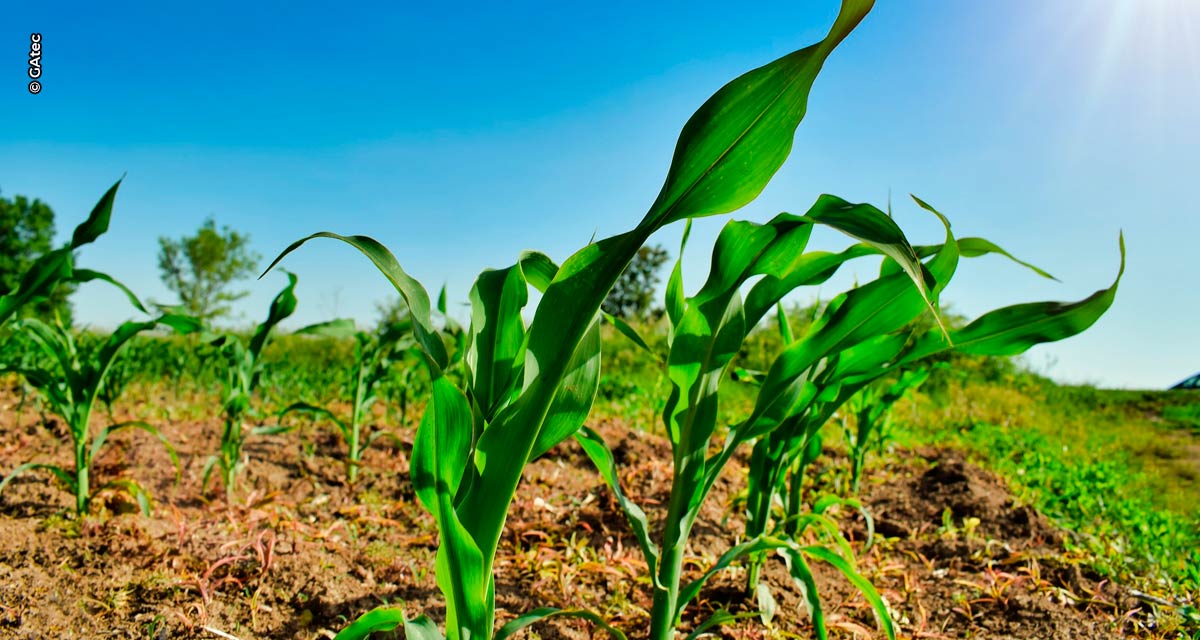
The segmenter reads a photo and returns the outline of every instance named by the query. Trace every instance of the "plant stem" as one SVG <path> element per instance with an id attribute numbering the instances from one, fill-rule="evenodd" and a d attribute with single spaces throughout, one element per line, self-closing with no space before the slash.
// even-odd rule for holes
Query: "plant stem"
<path id="1" fill-rule="evenodd" d="M 674 640 L 684 546 L 686 542 L 686 534 L 681 530 L 686 506 L 685 490 L 677 469 L 673 481 L 667 518 L 664 525 L 662 552 L 659 563 L 659 582 L 664 588 L 655 587 L 651 613 L 651 627 L 649 640 Z"/>
<path id="2" fill-rule="evenodd" d="M 705 459 L 702 449 L 699 455 L 676 460 L 673 471 L 672 490 L 663 535 L 662 554 L 659 561 L 659 583 L 665 588 L 655 588 L 651 614 L 651 628 L 649 640 L 673 640 L 679 620 L 679 596 L 683 557 L 692 525 L 688 512 L 689 505 L 702 485 L 704 474 L 696 472 L 696 465 L 703 471 Z"/>
<path id="3" fill-rule="evenodd" d="M 77 514 L 81 516 L 86 515 L 89 508 L 90 486 L 89 462 L 87 458 L 87 442 L 82 439 L 76 443 L 76 506 Z"/>

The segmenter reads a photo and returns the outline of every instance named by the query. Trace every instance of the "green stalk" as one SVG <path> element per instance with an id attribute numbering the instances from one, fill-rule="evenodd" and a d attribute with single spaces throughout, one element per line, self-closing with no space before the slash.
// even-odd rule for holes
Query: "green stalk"
<path id="1" fill-rule="evenodd" d="M 784 530 L 788 537 L 794 538 L 798 528 L 803 480 L 806 465 L 801 460 L 793 469 L 788 482 L 788 498 L 786 504 Z"/>
<path id="2" fill-rule="evenodd" d="M 88 449 L 86 440 L 82 438 L 77 438 L 75 447 L 76 469 L 76 510 L 78 515 L 83 516 L 88 512 L 90 499 L 90 465 L 87 459 Z"/>
<path id="3" fill-rule="evenodd" d="M 490 574 L 509 508 L 523 474 L 524 464 L 532 452 L 540 426 L 545 423 L 560 380 L 565 376 L 568 358 L 551 358 L 520 399 L 527 411 L 507 424 L 529 425 L 534 428 L 509 428 L 505 434 L 511 437 L 505 451 L 517 464 L 498 462 L 487 466 L 478 481 L 473 484 L 457 510 L 463 524 L 479 546 L 484 559 L 483 575 Z M 598 256 L 589 266 L 596 279 L 585 298 L 580 299 L 578 291 L 565 291 L 551 287 L 537 308 L 530 332 L 530 350 L 536 353 L 561 349 L 561 345 L 577 346 L 599 309 L 604 297 L 633 257 L 655 229 L 645 224 L 634 230 L 599 242 L 612 250 Z M 538 343 L 543 334 L 554 343 L 554 349 Z M 560 311 L 564 307 L 572 310 L 564 318 Z M 489 628 L 482 637 L 491 637 Z"/>
<path id="4" fill-rule="evenodd" d="M 94 406 L 99 387 L 103 380 L 107 367 L 100 371 L 97 382 L 90 390 L 82 390 L 84 397 L 82 405 L 76 412 L 76 423 L 71 429 L 75 442 L 76 484 L 76 505 L 77 513 L 81 516 L 86 515 L 90 506 L 90 447 L 89 428 L 90 416 Z"/>
<path id="5" fill-rule="evenodd" d="M 361 457 L 360 443 L 363 398 L 364 392 L 364 364 L 360 356 L 359 364 L 355 384 L 355 394 L 352 411 L 350 430 L 348 441 L 348 467 L 347 472 L 348 482 L 353 485 L 356 481 L 358 469 Z"/>
<path id="6" fill-rule="evenodd" d="M 674 636 L 683 557 L 689 526 L 682 521 L 686 515 L 687 499 L 694 491 L 694 485 L 685 482 L 677 467 L 673 477 L 671 494 L 666 522 L 663 534 L 663 550 L 659 565 L 659 582 L 663 587 L 655 587 L 651 615 L 652 623 L 649 640 L 672 640 Z"/>

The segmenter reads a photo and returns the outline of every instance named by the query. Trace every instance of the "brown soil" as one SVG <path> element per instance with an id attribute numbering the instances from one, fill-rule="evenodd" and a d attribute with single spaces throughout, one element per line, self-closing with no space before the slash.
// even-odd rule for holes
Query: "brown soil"
<path id="1" fill-rule="evenodd" d="M 220 638 L 328 638 L 355 615 L 384 602 L 402 602 L 410 616 L 423 612 L 439 622 L 445 616 L 432 571 L 437 539 L 432 519 L 417 504 L 407 476 L 412 432 L 400 434 L 406 445 L 376 447 L 366 455 L 366 470 L 355 488 L 344 484 L 340 440 L 311 425 L 291 435 L 257 438 L 247 448 L 251 460 L 232 506 L 215 486 L 201 501 L 200 478 L 206 457 L 217 448 L 217 420 L 182 420 L 163 425 L 184 465 L 179 483 L 167 455 L 153 438 L 139 432 L 115 435 L 97 462 L 94 484 L 121 477 L 141 482 L 157 499 L 152 517 L 143 517 L 122 495 L 104 494 L 92 516 L 82 521 L 69 517 L 71 497 L 36 472 L 13 482 L 0 497 L 0 638 Z M 950 451 L 907 452 L 867 478 L 862 499 L 874 519 L 877 543 L 858 557 L 859 567 L 887 599 L 903 638 L 1108 638 L 1135 633 L 1140 606 L 1119 587 L 1102 581 L 1061 553 L 1058 533 L 1030 508 L 1016 505 L 1002 483 Z M 512 508 L 496 566 L 498 623 L 542 605 L 593 609 L 635 638 L 647 634 L 650 587 L 644 564 L 622 514 L 575 443 L 569 440 L 529 467 Z M 669 496 L 671 450 L 662 439 L 607 423 L 595 425 L 614 449 L 626 489 L 650 514 L 660 513 Z M 32 458 L 70 465 L 61 426 L 12 411 L 12 402 L 0 399 L 0 473 Z M 734 500 L 742 468 L 735 462 L 718 484 L 695 528 L 688 566 L 697 574 L 734 543 L 742 526 Z M 755 616 L 719 629 L 726 638 L 813 637 L 801 599 L 781 560 L 771 559 L 764 573 L 779 608 L 767 627 Z M 880 637 L 864 599 L 834 569 L 814 563 L 832 637 Z M 745 571 L 738 567 L 715 578 L 684 618 L 689 627 L 722 607 L 734 613 L 757 610 L 754 598 L 744 595 Z M 582 638 L 603 635 L 585 622 L 551 620 L 533 627 L 542 638 Z M 857 551 L 863 551 L 866 528 L 858 513 L 846 508 L 836 515 Z"/>

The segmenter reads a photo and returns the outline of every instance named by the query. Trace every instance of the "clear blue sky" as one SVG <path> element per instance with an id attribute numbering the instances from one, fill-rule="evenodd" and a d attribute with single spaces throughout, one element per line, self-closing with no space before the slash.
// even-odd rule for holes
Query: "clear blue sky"
<path id="1" fill-rule="evenodd" d="M 285 3 L 77 3 L 11 3 L 0 26 L 0 191 L 42 198 L 55 208 L 62 232 L 78 222 L 111 183 L 126 173 L 109 235 L 81 252 L 81 264 L 110 272 L 149 299 L 171 301 L 156 272 L 156 238 L 191 233 L 208 215 L 251 234 L 255 249 L 268 259 L 297 237 L 322 229 L 371 235 L 386 243 L 431 291 L 447 283 L 452 301 L 462 302 L 477 271 L 509 264 L 526 247 L 564 258 L 593 237 L 614 234 L 635 225 L 658 192 L 680 127 L 698 105 L 729 78 L 818 39 L 836 14 L 836 0 L 778 3 L 527 3 L 435 9 L 428 3 L 341 3 L 336 10 Z M 1192 0 L 1018 0 L 1003 2 L 883 1 L 833 57 L 817 82 L 792 155 L 760 200 L 734 215 L 763 221 L 780 210 L 803 211 L 823 192 L 883 206 L 891 192 L 898 219 L 917 241 L 938 241 L 938 229 L 904 197 L 914 192 L 949 214 L 958 235 L 984 235 L 1061 278 L 1049 283 L 995 258 L 969 262 L 946 294 L 956 310 L 970 314 L 1025 300 L 1076 300 L 1111 282 L 1117 267 L 1117 232 L 1126 231 L 1130 265 L 1113 310 L 1085 335 L 1029 353 L 1028 362 L 1060 379 L 1130 387 L 1162 387 L 1200 370 L 1200 290 L 1196 277 L 1200 171 L 1200 5 Z M 300 276 L 295 326 L 340 315 L 372 320 L 375 302 L 390 294 L 387 284 L 350 248 L 329 241 L 313 244 L 285 263 Z M 108 328 L 135 313 L 113 290 L 90 284 L 74 297 L 79 321 Z M 721 217 L 699 223 L 688 254 L 687 280 L 698 285 Z M 238 305 L 239 323 L 262 317 L 283 276 L 245 283 L 253 294 Z M 31 31 L 43 33 L 43 92 L 29 95 L 25 66 Z M 675 225 L 658 238 L 674 250 L 680 229 Z"/>

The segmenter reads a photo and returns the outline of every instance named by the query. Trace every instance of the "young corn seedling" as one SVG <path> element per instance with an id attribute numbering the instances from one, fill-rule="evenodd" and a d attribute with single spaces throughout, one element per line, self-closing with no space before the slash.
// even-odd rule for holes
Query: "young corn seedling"
<path id="1" fill-rule="evenodd" d="M 384 430 L 377 430 L 364 438 L 363 427 L 377 398 L 378 387 L 393 371 L 393 367 L 415 343 L 412 337 L 411 323 L 406 322 L 389 326 L 374 334 L 363 331 L 355 331 L 353 321 L 342 319 L 298 329 L 297 334 L 342 337 L 352 335 L 355 341 L 354 362 L 348 370 L 351 412 L 348 418 L 342 419 L 330 409 L 303 402 L 293 403 L 280 412 L 279 419 L 293 412 L 304 412 L 325 418 L 336 425 L 347 447 L 346 469 L 348 482 L 352 484 L 356 481 L 363 453 L 381 436 L 396 440 L 396 435 Z"/>
<path id="2" fill-rule="evenodd" d="M 202 477 L 202 487 L 207 488 L 212 471 L 217 468 L 226 491 L 227 502 L 232 500 L 238 475 L 244 464 L 243 448 L 248 435 L 267 435 L 284 431 L 280 426 L 259 427 L 247 433 L 244 422 L 251 412 L 253 399 L 263 372 L 261 357 L 274 329 L 280 322 L 293 314 L 297 305 L 294 289 L 297 281 L 295 274 L 287 273 L 288 285 L 272 300 L 267 319 L 257 326 L 248 344 L 234 335 L 223 335 L 210 343 L 218 348 L 225 362 L 223 418 L 223 427 L 219 451 L 207 460 Z"/>
<path id="3" fill-rule="evenodd" d="M 901 372 L 900 377 L 889 385 L 873 384 L 864 388 L 847 403 L 848 412 L 854 416 L 853 427 L 847 416 L 840 420 L 850 450 L 851 464 L 851 494 L 858 495 L 867 454 L 871 448 L 881 447 L 886 439 L 892 416 L 892 409 L 895 404 L 920 386 L 929 377 L 929 368 L 919 368 Z"/>
<path id="4" fill-rule="evenodd" d="M 81 347 L 69 329 L 56 322 L 52 325 L 33 317 L 14 321 L 14 328 L 24 333 L 43 357 L 27 360 L 24 366 L 5 365 L 0 371 L 18 373 L 42 396 L 51 412 L 64 421 L 73 445 L 75 468 L 69 469 L 51 464 L 31 462 L 20 465 L 0 482 L 0 492 L 17 476 L 27 471 L 47 471 L 57 478 L 76 498 L 75 510 L 80 516 L 88 513 L 91 499 L 97 492 L 111 490 L 126 492 L 135 498 L 145 513 L 150 513 L 148 493 L 133 480 L 114 480 L 92 489 L 92 463 L 112 433 L 130 429 L 143 430 L 161 441 L 178 469 L 178 460 L 173 448 L 157 428 L 140 420 L 109 425 L 93 435 L 90 424 L 94 407 L 112 364 L 132 337 L 141 332 L 163 325 L 187 334 L 200 328 L 194 318 L 166 313 L 155 320 L 123 323 L 112 334 L 90 346 Z M 87 220 L 76 229 L 71 243 L 40 258 L 23 277 L 21 287 L 0 301 L 1 318 L 8 319 L 22 306 L 48 294 L 61 282 L 100 280 L 112 283 L 124 291 L 132 304 L 144 313 L 146 309 L 129 290 L 105 274 L 73 268 L 71 253 L 75 248 L 92 241 L 107 229 L 118 182 L 106 193 Z"/>
<path id="5" fill-rule="evenodd" d="M 136 499 L 144 512 L 149 513 L 148 493 L 132 480 L 113 480 L 92 490 L 91 485 L 91 464 L 111 434 L 132 428 L 145 431 L 161 441 L 178 469 L 178 461 L 174 449 L 157 428 L 143 421 L 129 421 L 108 425 L 93 436 L 89 426 L 95 404 L 111 363 L 131 337 L 141 332 L 164 325 L 186 334 L 200 329 L 197 321 L 190 317 L 164 315 L 154 320 L 124 323 L 102 342 L 91 348 L 81 348 L 70 331 L 60 325 L 50 325 L 33 318 L 22 319 L 16 323 L 53 362 L 50 367 L 18 370 L 21 375 L 41 394 L 50 410 L 64 421 L 73 444 L 74 454 L 74 470 L 66 469 L 55 465 L 30 462 L 19 466 L 0 483 L 0 491 L 17 475 L 30 470 L 48 471 L 60 480 L 76 497 L 76 512 L 82 516 L 88 512 L 91 498 L 97 491 L 116 490 L 127 492 Z"/>
<path id="6" fill-rule="evenodd" d="M 446 599 L 446 635 L 453 640 L 504 638 L 525 625 L 551 615 L 585 615 L 541 608 L 494 631 L 494 558 L 509 508 L 526 464 L 579 430 L 595 398 L 600 368 L 599 307 L 618 277 L 654 232 L 673 222 L 734 211 L 756 198 L 790 152 L 796 127 L 804 116 L 809 91 L 826 58 L 871 9 L 871 0 L 846 0 L 827 37 L 731 81 L 710 98 L 684 126 L 664 186 L 640 223 L 632 230 L 588 245 L 557 266 L 541 253 L 526 253 L 512 267 L 482 272 L 471 291 L 471 324 L 466 333 L 465 378 L 460 386 L 447 375 L 447 347 L 433 324 L 428 292 L 402 269 L 392 254 L 371 238 L 322 232 L 293 243 L 275 262 L 314 237 L 327 237 L 347 242 L 371 259 L 402 295 L 411 312 L 415 340 L 423 355 L 433 390 L 413 444 L 412 477 L 420 501 L 433 515 L 439 527 L 437 581 Z M 424 617 L 408 622 L 399 609 L 373 610 L 341 632 L 340 638 L 362 638 L 374 631 L 404 627 L 411 637 L 437 637 L 436 627 Z M 677 591 L 655 606 L 654 638 L 668 637 L 677 617 Z M 543 293 L 528 328 L 521 314 L 532 287 Z M 661 566 L 678 576 L 681 548 L 672 548 Z M 774 256 L 780 269 L 789 262 L 783 254 Z M 686 470 L 695 472 L 693 453 Z M 672 506 L 677 517 L 684 504 Z M 695 487 L 690 475 L 686 492 Z"/>
<path id="7" fill-rule="evenodd" d="M 672 389 L 663 418 L 674 455 L 672 490 L 660 539 L 651 540 L 645 512 L 622 494 L 611 452 L 596 433 L 586 428 L 577 438 L 624 508 L 654 578 L 650 637 L 654 640 L 672 639 L 684 610 L 713 575 L 741 559 L 776 550 L 788 557 L 792 574 L 804 591 L 819 638 L 826 634 L 809 558 L 829 562 L 859 588 L 878 614 L 881 627 L 890 638 L 895 634 L 882 599 L 856 569 L 847 544 L 840 554 L 823 545 L 805 545 L 761 530 L 725 553 L 701 577 L 684 583 L 683 561 L 691 530 L 712 487 L 738 446 L 787 426 L 792 407 L 811 400 L 812 385 L 792 374 L 835 355 L 847 345 L 895 330 L 935 305 L 940 282 L 958 258 L 954 251 L 946 251 L 926 267 L 894 221 L 879 209 L 825 195 L 803 215 L 780 214 L 766 224 L 741 221 L 728 222 L 716 240 L 708 279 L 693 296 L 684 297 L 680 261 L 668 281 L 666 307 L 671 326 L 667 370 Z M 783 350 L 761 382 L 752 412 L 728 429 L 724 447 L 710 455 L 711 442 L 717 431 L 719 392 L 736 356 L 760 319 L 796 288 L 824 283 L 848 260 L 867 255 L 882 255 L 889 268 L 881 279 L 832 300 L 828 317 L 813 328 L 814 340 L 798 349 L 794 344 Z M 842 253 L 805 252 L 811 233 L 816 225 L 833 228 L 861 241 Z"/>
<path id="8" fill-rule="evenodd" d="M 862 333 L 816 359 L 796 359 L 788 354 L 810 351 L 825 340 L 822 335 L 839 317 L 857 291 L 873 287 L 901 270 L 885 260 L 880 279 L 834 299 L 805 336 L 792 341 L 781 357 L 761 379 L 764 390 L 771 385 L 803 385 L 807 390 L 799 402 L 789 404 L 782 416 L 784 426 L 758 438 L 751 456 L 747 505 L 746 536 L 756 536 L 768 531 L 772 519 L 771 506 L 779 496 L 786 509 L 783 517 L 774 520 L 785 535 L 801 515 L 799 491 L 804 465 L 796 462 L 813 456 L 812 442 L 821 428 L 845 403 L 871 383 L 887 375 L 953 349 L 972 355 L 1016 355 L 1036 344 L 1056 341 L 1078 334 L 1093 324 L 1112 304 L 1124 267 L 1124 242 L 1120 240 L 1121 266 L 1114 284 L 1074 303 L 1045 302 L 1016 305 L 989 312 L 960 330 L 920 330 L 914 314 L 893 327 L 872 334 Z M 926 262 L 940 294 L 952 276 L 959 256 L 974 257 L 993 253 L 1016 259 L 996 245 L 980 238 L 954 239 L 947 222 L 947 241 L 940 245 L 915 248 L 916 255 Z M 760 557 L 752 559 L 750 588 L 755 590 Z M 917 198 L 918 205 L 940 216 L 932 208 Z M 1046 277 L 1046 272 L 1019 261 Z"/>

